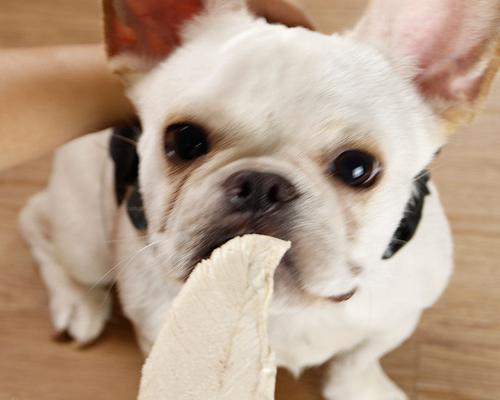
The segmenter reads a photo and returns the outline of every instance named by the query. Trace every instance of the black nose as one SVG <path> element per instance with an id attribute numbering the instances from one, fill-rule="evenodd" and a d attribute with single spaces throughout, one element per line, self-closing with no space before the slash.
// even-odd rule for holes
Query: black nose
<path id="1" fill-rule="evenodd" d="M 285 178 L 277 174 L 260 172 L 248 170 L 244 170 L 231 175 L 224 184 L 226 195 L 233 210 L 239 212 L 243 212 L 264 213 L 276 210 L 298 197 L 298 194 L 294 186 Z"/>

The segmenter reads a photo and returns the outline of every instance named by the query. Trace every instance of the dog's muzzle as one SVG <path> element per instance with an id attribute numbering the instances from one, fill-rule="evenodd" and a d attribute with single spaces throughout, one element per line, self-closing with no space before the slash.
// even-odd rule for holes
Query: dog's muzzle
<path id="1" fill-rule="evenodd" d="M 273 213 L 278 213 L 298 197 L 298 193 L 294 185 L 285 178 L 277 174 L 264 172 L 260 172 L 249 170 L 244 170 L 233 174 L 225 181 L 223 185 L 230 212 L 245 215 L 245 218 L 252 217 L 259 217 L 266 214 Z"/>
<path id="2" fill-rule="evenodd" d="M 223 198 L 221 207 L 222 213 L 209 228 L 205 228 L 201 242 L 192 260 L 193 266 L 203 259 L 208 258 L 214 250 L 233 238 L 247 234 L 261 234 L 275 237 L 285 240 L 289 240 L 294 218 L 294 201 L 299 197 L 299 193 L 294 185 L 283 176 L 273 173 L 248 170 L 243 170 L 230 175 L 222 184 Z"/>

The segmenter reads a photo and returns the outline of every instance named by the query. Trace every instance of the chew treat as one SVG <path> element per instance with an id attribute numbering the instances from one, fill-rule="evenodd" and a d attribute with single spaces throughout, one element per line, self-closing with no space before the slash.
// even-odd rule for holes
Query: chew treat
<path id="1" fill-rule="evenodd" d="M 268 343 L 267 330 L 268 311 L 272 296 L 274 271 L 291 244 L 271 237 L 256 235 L 248 235 L 233 239 L 213 252 L 211 258 L 198 264 L 182 290 L 175 300 L 143 370 L 139 400 L 274 400 L 276 365 Z"/>

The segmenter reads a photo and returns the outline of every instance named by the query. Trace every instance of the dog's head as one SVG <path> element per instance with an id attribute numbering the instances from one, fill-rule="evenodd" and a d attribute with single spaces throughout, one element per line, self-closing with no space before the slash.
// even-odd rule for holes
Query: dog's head
<path id="1" fill-rule="evenodd" d="M 323 298 L 342 300 L 360 284 L 363 270 L 383 257 L 411 196 L 416 176 L 425 169 L 444 142 L 451 127 L 468 118 L 482 96 L 497 67 L 498 11 L 497 2 L 381 0 L 375 0 L 357 27 L 347 34 L 329 36 L 301 27 L 272 24 L 252 14 L 242 0 L 108 0 L 105 7 L 108 50 L 113 68 L 124 77 L 143 124 L 143 133 L 139 143 L 140 179 L 150 239 L 158 244 L 159 266 L 168 275 L 183 281 L 198 261 L 208 256 L 213 249 L 236 235 L 255 232 L 289 240 L 294 244 L 277 271 L 276 286 L 278 298 L 284 301 Z M 292 8 L 296 25 L 310 25 L 298 10 Z"/>

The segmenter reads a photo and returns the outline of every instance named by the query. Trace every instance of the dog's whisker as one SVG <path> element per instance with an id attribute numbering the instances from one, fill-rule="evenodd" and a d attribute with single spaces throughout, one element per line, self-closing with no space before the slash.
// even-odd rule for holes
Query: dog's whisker
<path id="1" fill-rule="evenodd" d="M 125 264 L 127 267 L 138 255 L 142 253 L 146 250 L 151 248 L 151 247 L 160 243 L 160 241 L 155 241 L 145 246 L 139 250 L 134 254 L 128 258 L 120 261 L 117 263 L 110 269 L 95 283 L 88 289 L 87 293 L 89 293 L 97 287 L 108 277 L 114 272 Z"/>
<path id="2" fill-rule="evenodd" d="M 115 133 L 112 133 L 112 135 L 113 137 L 123 141 L 124 142 L 132 145 L 135 147 L 137 147 L 137 141 L 135 141 L 132 139 L 119 135 Z"/>
<path id="3" fill-rule="evenodd" d="M 109 299 L 111 298 L 113 289 L 116 285 L 116 281 L 114 281 L 107 287 L 106 291 L 105 296 L 100 304 L 100 306 L 104 306 L 108 300 Z"/>
<path id="4" fill-rule="evenodd" d="M 133 242 L 137 239 L 146 240 L 149 236 L 146 234 L 142 235 L 138 235 L 134 237 L 128 237 L 118 238 L 106 240 L 106 243 L 110 244 L 115 243 L 120 243 Z"/>

